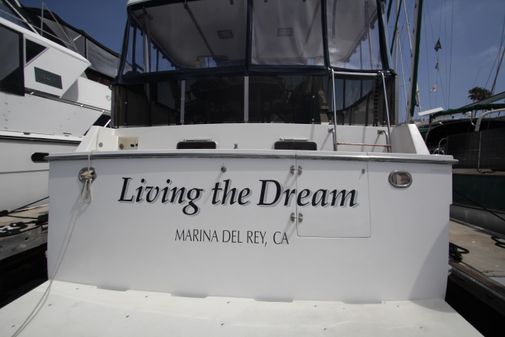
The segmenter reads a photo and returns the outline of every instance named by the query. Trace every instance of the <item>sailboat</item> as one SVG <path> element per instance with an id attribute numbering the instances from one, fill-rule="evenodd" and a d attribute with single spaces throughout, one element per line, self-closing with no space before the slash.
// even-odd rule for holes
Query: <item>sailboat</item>
<path id="1" fill-rule="evenodd" d="M 119 73 L 113 88 L 112 128 L 92 127 L 74 153 L 50 155 L 50 214 L 48 255 L 49 281 L 0 310 L 1 335 L 46 336 L 58 332 L 67 336 L 106 334 L 112 336 L 201 335 L 388 335 L 477 336 L 477 332 L 444 301 L 447 272 L 447 238 L 453 157 L 429 153 L 415 124 L 397 124 L 395 77 L 387 57 L 382 2 L 369 0 L 335 1 L 303 0 L 128 1 L 128 18 Z"/>
<path id="2" fill-rule="evenodd" d="M 505 120 L 503 116 L 505 109 L 505 91 L 487 98 L 467 105 L 460 108 L 444 110 L 432 115 L 429 123 L 422 128 L 429 150 L 434 153 L 445 153 L 453 156 L 460 162 L 454 167 L 453 176 L 453 195 L 454 203 L 451 207 L 451 216 L 455 219 L 481 227 L 496 233 L 505 234 L 505 206 L 502 195 L 503 191 L 505 164 L 503 158 L 503 140 L 505 140 Z"/>

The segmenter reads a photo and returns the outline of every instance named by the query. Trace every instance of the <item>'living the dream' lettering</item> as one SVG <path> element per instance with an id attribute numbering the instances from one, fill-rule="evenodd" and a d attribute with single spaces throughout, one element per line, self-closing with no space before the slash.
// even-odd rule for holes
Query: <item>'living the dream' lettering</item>
<path id="1" fill-rule="evenodd" d="M 308 189 L 284 188 L 280 182 L 270 179 L 258 180 L 259 194 L 254 205 L 265 207 L 281 206 L 290 207 L 294 205 L 301 207 L 338 207 L 345 208 L 358 206 L 358 191 L 354 189 Z M 135 179 L 131 177 L 122 177 L 122 186 L 118 201 L 136 204 L 142 203 L 155 204 L 174 204 L 182 206 L 182 212 L 186 215 L 196 215 L 201 210 L 197 202 L 204 196 L 205 188 L 178 186 L 170 179 L 166 179 L 162 185 L 154 184 L 149 184 L 146 178 Z M 250 205 L 254 196 L 253 189 L 248 187 L 242 188 L 233 187 L 230 178 L 215 183 L 213 187 L 209 189 L 210 197 L 205 199 L 215 206 L 227 206 L 232 205 L 245 206 Z"/>

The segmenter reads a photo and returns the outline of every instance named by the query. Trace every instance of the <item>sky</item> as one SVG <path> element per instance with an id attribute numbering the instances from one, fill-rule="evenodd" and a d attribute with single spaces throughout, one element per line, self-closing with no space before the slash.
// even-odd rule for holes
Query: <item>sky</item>
<path id="1" fill-rule="evenodd" d="M 126 8 L 127 0 L 86 0 L 82 1 L 74 0 L 44 0 L 45 8 L 48 8 L 57 14 L 65 21 L 75 27 L 84 30 L 95 39 L 111 49 L 117 52 L 121 51 L 122 39 L 126 22 Z M 42 0 L 18 0 L 25 6 L 29 7 L 42 8 Z"/>
<path id="2" fill-rule="evenodd" d="M 471 103 L 467 91 L 476 85 L 490 89 L 496 73 L 496 66 L 501 40 L 505 44 L 504 38 L 505 12 L 505 0 L 424 0 L 418 85 L 421 111 L 437 107 L 447 108 L 456 108 Z M 121 48 L 122 38 L 126 21 L 126 0 L 88 0 L 84 1 L 68 0 L 44 0 L 45 5 L 70 24 L 85 31 L 97 40 L 118 53 Z M 496 84 L 494 93 L 505 92 L 505 59 Z M 40 8 L 42 2 L 38 0 L 20 0 L 23 5 Z M 408 59 L 409 51 L 408 41 L 405 36 L 402 40 L 402 49 L 404 57 Z M 409 15 L 412 11 L 414 0 L 405 0 L 407 4 L 406 8 Z M 439 38 L 442 48 L 435 53 L 434 46 Z M 400 81 L 400 95 L 403 96 L 403 82 Z M 406 32 L 406 24 L 404 20 L 400 27 Z M 398 65 L 397 73 L 403 77 L 400 65 Z M 438 70 L 435 68 L 438 60 Z"/>
<path id="3" fill-rule="evenodd" d="M 504 28 L 505 22 L 505 0 L 425 0 L 423 22 L 424 28 L 422 32 L 419 79 L 422 109 L 433 107 L 456 108 L 471 102 L 468 97 L 468 90 L 476 86 L 484 87 L 490 90 L 496 73 L 497 58 L 501 40 L 505 44 Z M 494 93 L 505 92 L 505 59 L 499 74 Z M 434 46 L 439 38 L 442 47 L 437 54 L 434 50 Z M 437 58 L 439 63 L 439 72 L 435 69 Z"/>

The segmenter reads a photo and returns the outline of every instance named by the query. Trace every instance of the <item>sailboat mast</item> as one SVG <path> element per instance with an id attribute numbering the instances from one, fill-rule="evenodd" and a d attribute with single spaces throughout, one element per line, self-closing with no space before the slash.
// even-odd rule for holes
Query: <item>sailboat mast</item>
<path id="1" fill-rule="evenodd" d="M 414 38 L 415 36 L 414 44 L 411 56 L 411 64 L 410 89 L 410 95 L 407 103 L 409 115 L 412 118 L 414 114 L 415 107 L 417 104 L 417 83 L 418 75 L 419 55 L 419 51 L 421 35 L 422 10 L 423 4 L 423 0 L 416 0 L 414 10 L 414 19 L 415 19 L 413 32 Z"/>

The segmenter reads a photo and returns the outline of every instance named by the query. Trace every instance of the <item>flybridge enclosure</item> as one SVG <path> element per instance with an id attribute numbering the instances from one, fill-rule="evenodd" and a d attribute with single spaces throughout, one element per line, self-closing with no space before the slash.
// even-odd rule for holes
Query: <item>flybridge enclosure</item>
<path id="1" fill-rule="evenodd" d="M 114 91 L 113 123 L 114 127 L 157 125 L 227 123 L 324 123 L 336 120 L 335 124 L 366 125 L 387 125 L 386 100 L 390 111 L 394 111 L 394 76 L 388 69 L 380 2 L 373 0 L 349 0 L 337 1 L 315 0 L 218 0 L 213 1 L 156 1 L 130 2 L 128 9 L 128 26 L 126 30 L 119 75 Z M 384 83 L 380 71 L 385 73 Z"/>
<path id="2" fill-rule="evenodd" d="M 128 8 L 129 22 L 143 33 L 147 33 L 148 41 L 160 55 L 151 55 L 152 59 L 161 56 L 168 70 L 196 69 L 222 67 L 249 67 L 257 65 L 298 66 L 321 66 L 347 70 L 374 71 L 388 68 L 386 48 L 384 46 L 380 1 L 374 0 L 219 0 L 210 1 L 131 1 Z M 142 64 L 135 62 L 133 66 L 135 71 L 150 72 L 156 69 L 144 69 Z"/>

